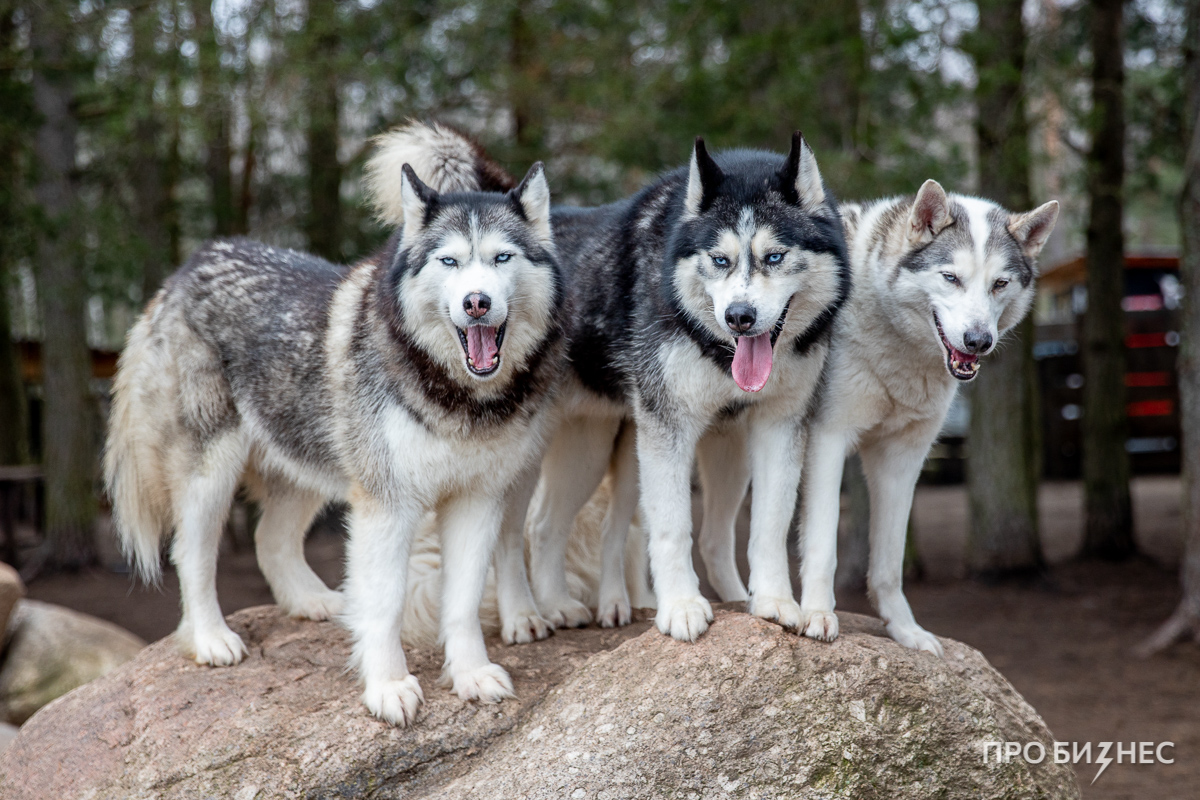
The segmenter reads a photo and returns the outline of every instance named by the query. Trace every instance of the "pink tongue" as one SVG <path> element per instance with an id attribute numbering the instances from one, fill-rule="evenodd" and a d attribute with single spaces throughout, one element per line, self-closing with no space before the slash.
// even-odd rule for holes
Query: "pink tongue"
<path id="1" fill-rule="evenodd" d="M 486 370 L 490 368 L 498 350 L 496 343 L 496 328 L 485 326 L 472 326 L 467 328 L 468 355 L 477 370 Z"/>
<path id="2" fill-rule="evenodd" d="M 960 351 L 956 348 L 951 347 L 953 354 L 957 359 L 959 361 L 963 363 L 973 363 L 978 360 L 978 356 L 973 354 L 968 354 Z"/>
<path id="3" fill-rule="evenodd" d="M 732 374 L 735 381 L 742 390 L 749 392 L 759 392 L 766 384 L 772 369 L 772 347 L 769 331 L 754 337 L 738 337 L 732 365 Z"/>

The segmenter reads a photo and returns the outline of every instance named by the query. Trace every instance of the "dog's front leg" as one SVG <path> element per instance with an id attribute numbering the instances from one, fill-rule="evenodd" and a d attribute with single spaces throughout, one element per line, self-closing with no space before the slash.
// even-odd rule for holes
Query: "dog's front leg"
<path id="1" fill-rule="evenodd" d="M 514 696 L 511 679 L 504 669 L 489 661 L 479 618 L 479 608 L 485 587 L 487 571 L 505 510 L 504 498 L 468 491 L 449 501 L 440 509 L 443 583 L 440 632 L 445 651 L 445 660 L 441 683 L 452 688 L 462 699 L 493 703 Z"/>
<path id="2" fill-rule="evenodd" d="M 504 518 L 494 556 L 497 602 L 502 628 L 502 640 L 508 644 L 527 643 L 545 638 L 553 632 L 552 626 L 541 617 L 530 589 L 525 562 L 524 531 L 527 508 L 536 486 L 540 469 L 539 458 L 522 475 L 510 490 L 505 505 Z"/>
<path id="3" fill-rule="evenodd" d="M 414 533 L 421 517 L 421 508 L 392 505 L 371 496 L 359 488 L 352 496 L 347 553 L 346 598 L 346 621 L 353 638 L 352 660 L 364 684 L 362 700 L 372 714 L 394 725 L 405 726 L 413 722 L 424 695 L 416 678 L 409 673 L 400 637 L 402 613 L 406 595 L 409 554 Z"/>
<path id="4" fill-rule="evenodd" d="M 700 594 L 698 581 L 692 562 L 691 471 L 698 433 L 663 419 L 649 412 L 640 412 L 638 418 L 637 446 L 641 505 L 648 536 L 651 570 L 658 603 L 656 623 L 660 631 L 680 640 L 693 641 L 706 631 L 713 618 L 711 604 Z"/>
<path id="5" fill-rule="evenodd" d="M 787 546 L 787 540 L 799 488 L 804 445 L 804 426 L 796 418 L 770 419 L 753 418 L 750 423 L 751 480 L 753 487 L 751 502 L 750 535 L 747 553 L 750 570 L 750 613 L 776 621 L 785 628 L 796 629 L 801 625 L 801 606 L 795 601 L 791 585 Z"/>
<path id="6" fill-rule="evenodd" d="M 837 541 L 840 510 L 840 490 L 848 439 L 843 431 L 823 427 L 818 422 L 812 428 L 807 446 L 802 528 L 800 532 L 801 544 L 801 596 L 802 630 L 805 636 L 823 641 L 832 641 L 838 636 L 839 628 L 835 608 L 834 584 L 837 560 Z"/>
<path id="7" fill-rule="evenodd" d="M 879 615 L 886 624 L 889 635 L 898 642 L 908 647 L 942 655 L 943 649 L 937 638 L 916 623 L 902 588 L 904 551 L 914 490 L 923 462 L 933 439 L 932 435 L 886 440 L 861 449 L 860 454 L 870 493 L 870 562 L 868 574 L 868 588 Z"/>

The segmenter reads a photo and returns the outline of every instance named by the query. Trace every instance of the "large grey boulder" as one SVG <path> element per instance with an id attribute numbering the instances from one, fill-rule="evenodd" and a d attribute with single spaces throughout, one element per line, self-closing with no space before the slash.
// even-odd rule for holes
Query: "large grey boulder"
<path id="1" fill-rule="evenodd" d="M 0 719 L 19 726 L 42 706 L 80 686 L 108 673 L 131 659 L 147 645 L 144 641 L 124 629 L 100 619 L 55 605 L 31 600 L 22 600 L 9 620 L 0 666 Z"/>
<path id="2" fill-rule="evenodd" d="M 335 624 L 290 620 L 272 606 L 233 614 L 229 621 L 251 651 L 243 665 L 221 669 L 199 667 L 178 654 L 168 640 L 151 646 L 129 664 L 49 705 L 25 724 L 18 738 L 0 757 L 0 796 L 7 798 L 486 798 L 889 798 L 1077 798 L 1079 793 L 1069 765 L 983 762 L 983 741 L 1038 741 L 1051 751 L 1053 738 L 1038 715 L 976 650 L 945 639 L 946 658 L 907 650 L 887 638 L 877 620 L 842 613 L 842 638 L 830 645 L 807 640 L 743 613 L 722 607 L 710 631 L 696 644 L 675 643 L 640 620 L 626 629 L 562 631 L 544 642 L 511 647 L 494 644 L 491 655 L 512 672 L 519 699 L 496 706 L 468 705 L 435 684 L 440 665 L 436 650 L 411 649 L 410 665 L 423 683 L 427 704 L 414 727 L 396 730 L 370 717 L 359 704 L 354 680 L 344 672 L 349 640 Z"/>

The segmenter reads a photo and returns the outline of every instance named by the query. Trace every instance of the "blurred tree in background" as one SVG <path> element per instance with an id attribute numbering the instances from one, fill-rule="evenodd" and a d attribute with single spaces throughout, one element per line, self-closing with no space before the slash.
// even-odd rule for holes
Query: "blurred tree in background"
<path id="1" fill-rule="evenodd" d="M 0 461 L 24 459 L 21 400 L 11 338 L 42 341 L 45 359 L 40 456 L 47 475 L 48 518 L 54 543 L 47 566 L 81 564 L 89 558 L 82 534 L 93 515 L 99 435 L 93 410 L 102 386 L 89 379 L 87 348 L 113 349 L 163 278 L 207 236 L 241 234 L 348 262 L 371 252 L 386 236 L 363 205 L 359 178 L 372 136 L 407 118 L 439 118 L 466 129 L 516 172 L 543 158 L 559 201 L 597 203 L 625 196 L 658 172 L 682 164 L 697 133 L 719 147 L 784 148 L 791 130 L 801 128 L 814 148 L 830 189 L 847 200 L 913 192 L 927 177 L 1022 208 L 1055 196 L 1064 202 L 1063 218 L 1046 260 L 1082 246 L 1093 126 L 1091 8 L 1087 3 L 1047 0 L 1023 4 L 1009 0 L 946 0 L 766 3 L 726 0 L 418 0 L 0 0 L 0 420 Z M 1126 208 L 1130 241 L 1174 244 L 1179 236 L 1171 198 L 1182 180 L 1180 68 L 1182 0 L 1129 0 L 1117 45 L 1125 51 Z M 972 473 L 977 484 L 1006 476 L 1005 488 L 972 511 L 979 542 L 1000 542 L 979 567 L 1034 564 L 1030 443 L 1024 432 L 1008 441 L 979 427 L 971 433 L 1002 457 Z M 974 399 L 996 419 L 1030 419 L 1028 330 L 985 369 Z"/>
<path id="2" fill-rule="evenodd" d="M 972 572 L 993 575 L 1034 571 L 1043 565 L 1038 535 L 1037 496 L 1040 454 L 1037 378 L 1033 358 L 1033 314 L 1027 316 L 989 359 L 969 389 L 972 413 L 968 438 L 970 450 L 985 457 L 967 460 L 970 512 L 968 563 Z M 978 0 L 979 24 L 963 43 L 974 60 L 977 75 L 975 91 L 980 194 L 1017 213 L 1032 208 L 1029 124 L 1027 115 L 1025 70 L 1027 38 L 1022 17 L 1023 0 Z"/>

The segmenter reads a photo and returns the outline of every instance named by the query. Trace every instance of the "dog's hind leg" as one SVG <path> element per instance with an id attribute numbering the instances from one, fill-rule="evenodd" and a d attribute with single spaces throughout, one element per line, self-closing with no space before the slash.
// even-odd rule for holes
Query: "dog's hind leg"
<path id="1" fill-rule="evenodd" d="M 225 666 L 239 663 L 247 652 L 242 641 L 226 624 L 218 602 L 215 580 L 220 538 L 247 456 L 247 446 L 240 431 L 228 432 L 204 448 L 195 465 L 177 492 L 175 534 L 170 555 L 179 579 L 183 614 L 176 636 L 179 643 L 198 663 Z"/>
<path id="2" fill-rule="evenodd" d="M 530 509 L 530 561 L 533 590 L 542 617 L 557 627 L 577 627 L 591 622 L 591 613 L 587 606 L 571 597 L 567 586 L 565 556 L 568 540 L 577 514 L 598 487 L 607 469 L 620 421 L 576 418 L 563 423 L 553 437 L 543 462 L 541 488 Z"/>
<path id="3" fill-rule="evenodd" d="M 610 502 L 602 524 L 602 554 L 601 579 L 596 617 L 601 627 L 614 627 L 628 625 L 632 618 L 630 602 L 625 579 L 625 555 L 627 535 L 637 508 L 638 476 L 636 445 L 636 426 L 629 421 L 622 428 L 618 436 L 612 460 L 612 488 Z"/>
<path id="4" fill-rule="evenodd" d="M 703 516 L 699 540 L 699 549 L 711 584 L 722 601 L 747 601 L 748 595 L 737 568 L 735 548 L 736 541 L 736 520 L 750 482 L 750 466 L 746 448 L 746 432 L 743 425 L 730 426 L 728 430 L 712 430 L 702 437 L 697 447 L 697 463 L 703 494 Z"/>
<path id="5" fill-rule="evenodd" d="M 501 637 L 506 644 L 526 643 L 546 638 L 553 632 L 552 626 L 541 617 L 530 589 L 525 562 L 524 531 L 526 514 L 530 499 L 536 487 L 540 463 L 535 463 L 522 475 L 510 490 L 505 505 L 505 514 L 495 551 L 494 562 L 497 602 L 501 625 Z"/>
<path id="6" fill-rule="evenodd" d="M 343 605 L 342 593 L 329 589 L 307 564 L 304 553 L 304 540 L 313 520 L 325 503 L 325 499 L 318 494 L 294 488 L 272 487 L 263 502 L 262 515 L 255 532 L 255 540 L 257 560 L 278 604 L 291 616 L 316 620 L 328 620 L 340 613 Z"/>

